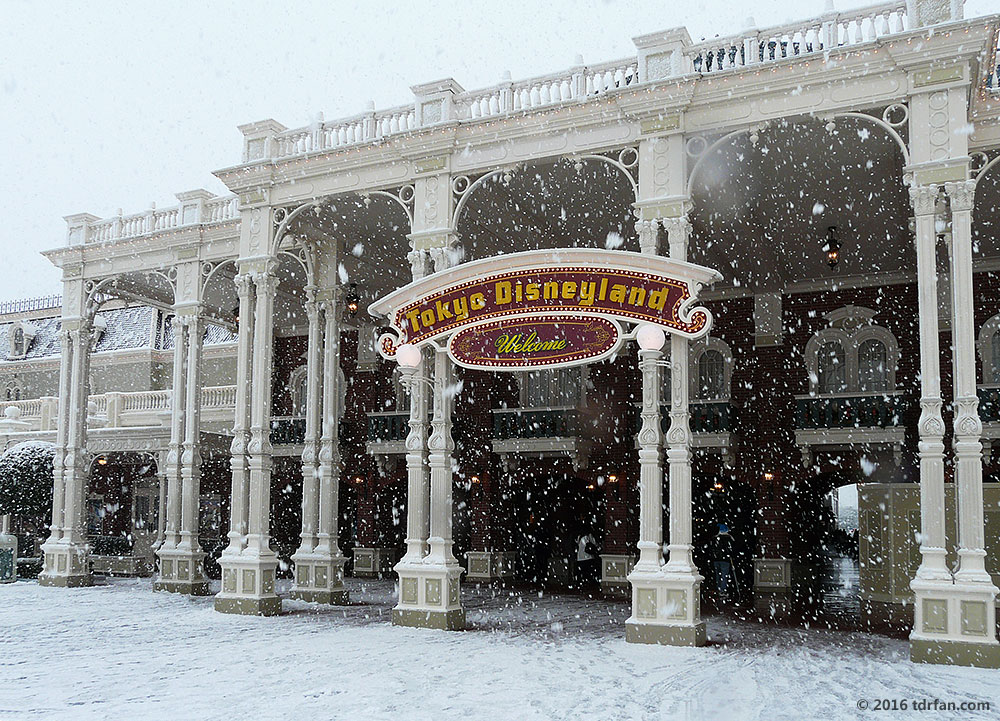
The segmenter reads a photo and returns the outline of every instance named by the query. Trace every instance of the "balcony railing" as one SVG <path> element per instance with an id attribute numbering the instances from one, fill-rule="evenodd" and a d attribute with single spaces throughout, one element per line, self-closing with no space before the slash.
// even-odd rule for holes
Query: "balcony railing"
<path id="1" fill-rule="evenodd" d="M 839 47 L 859 44 L 904 31 L 907 27 L 906 0 L 897 0 L 876 5 L 843 12 L 832 12 L 804 21 L 761 29 L 753 28 L 731 36 L 703 41 L 684 51 L 687 61 L 697 72 L 708 73 L 778 61 L 786 58 L 808 55 Z"/>
<path id="2" fill-rule="evenodd" d="M 733 411 L 730 401 L 726 400 L 718 401 L 706 401 L 692 400 L 689 405 L 690 413 L 690 428 L 692 433 L 732 433 L 733 417 Z M 661 417 L 660 424 L 664 436 L 669 430 L 671 421 L 669 415 L 670 409 L 668 405 L 661 405 L 660 410 Z M 638 434 L 642 424 L 639 407 L 634 408 L 633 429 Z"/>
<path id="3" fill-rule="evenodd" d="M 886 428 L 900 425 L 900 415 L 903 405 L 902 392 L 856 395 L 804 396 L 796 398 L 796 430 L 833 428 Z"/>
<path id="4" fill-rule="evenodd" d="M 978 388 L 979 405 L 978 410 L 982 423 L 1000 423 L 1000 385 L 985 385 Z"/>
<path id="5" fill-rule="evenodd" d="M 367 423 L 367 441 L 380 443 L 405 441 L 409 431 L 409 411 L 403 412 L 381 412 L 368 414 Z"/>
<path id="6" fill-rule="evenodd" d="M 272 417 L 271 424 L 270 440 L 273 445 L 287 445 L 304 443 L 306 428 L 306 419 L 297 417 Z"/>
<path id="7" fill-rule="evenodd" d="M 493 440 L 505 440 L 517 438 L 551 438 L 576 436 L 579 428 L 579 410 L 574 407 L 562 407 L 560 408 L 532 409 L 511 408 L 507 409 L 494 409 L 493 414 Z"/>

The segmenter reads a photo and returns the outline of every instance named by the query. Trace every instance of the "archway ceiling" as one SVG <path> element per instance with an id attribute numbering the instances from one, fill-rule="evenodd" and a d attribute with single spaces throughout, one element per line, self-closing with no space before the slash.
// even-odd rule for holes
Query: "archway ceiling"
<path id="1" fill-rule="evenodd" d="M 489 179 L 472 191 L 460 215 L 457 230 L 465 261 L 528 250 L 567 247 L 593 247 L 639 251 L 633 212 L 634 193 L 622 170 L 601 161 L 583 160 L 578 169 L 573 158 L 560 161 L 517 168 L 508 178 L 501 174 Z"/>
<path id="2" fill-rule="evenodd" d="M 411 269 L 408 259 L 410 222 L 402 206 L 395 201 L 377 194 L 366 197 L 353 194 L 332 198 L 320 206 L 299 216 L 290 231 L 317 240 L 322 254 L 337 248 L 337 283 L 342 286 L 356 284 L 362 307 L 412 281 Z"/>
<path id="3" fill-rule="evenodd" d="M 693 233 L 689 260 L 718 269 L 726 278 L 718 287 L 735 286 L 774 291 L 794 281 L 916 270 L 908 222 L 911 215 L 907 191 L 902 183 L 903 157 L 889 135 L 860 120 L 840 119 L 833 135 L 819 122 L 788 123 L 762 130 L 755 146 L 746 135 L 737 136 L 706 157 L 692 187 Z M 837 226 L 842 244 L 840 266 L 831 270 L 823 250 L 827 226 Z"/>

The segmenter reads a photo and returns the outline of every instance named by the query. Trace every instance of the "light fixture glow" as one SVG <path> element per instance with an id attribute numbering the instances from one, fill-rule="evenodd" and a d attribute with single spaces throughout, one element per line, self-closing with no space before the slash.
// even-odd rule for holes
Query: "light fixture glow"
<path id="1" fill-rule="evenodd" d="M 660 350 L 664 346 L 666 339 L 664 331 L 658 326 L 650 324 L 646 324 L 639 329 L 636 335 L 636 339 L 641 349 L 646 350 Z"/>
<path id="2" fill-rule="evenodd" d="M 419 366 L 421 359 L 421 350 L 412 344 L 406 343 L 398 347 L 396 353 L 396 359 L 400 366 L 407 368 L 415 368 Z"/>

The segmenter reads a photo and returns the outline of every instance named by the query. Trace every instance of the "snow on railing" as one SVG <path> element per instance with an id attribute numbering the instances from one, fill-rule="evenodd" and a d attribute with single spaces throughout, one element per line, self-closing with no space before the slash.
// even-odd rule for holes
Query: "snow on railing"
<path id="1" fill-rule="evenodd" d="M 533 109 L 570 101 L 580 100 L 639 82 L 637 65 L 634 59 L 626 59 L 588 67 L 583 65 L 582 58 L 578 58 L 578 65 L 565 72 L 551 74 L 514 82 L 507 80 L 493 87 L 464 93 L 455 98 L 457 119 L 474 119 Z"/>
<path id="2" fill-rule="evenodd" d="M 0 315 L 3 315 L 28 312 L 40 310 L 47 310 L 61 307 L 62 301 L 62 295 L 52 295 L 27 299 L 14 300 L 0 303 Z"/>
<path id="3" fill-rule="evenodd" d="M 42 415 L 43 399 L 29 399 L 25 400 L 6 401 L 0 402 L 0 417 L 4 416 L 6 410 L 13 407 L 20 409 L 20 420 L 38 418 Z"/>
<path id="4" fill-rule="evenodd" d="M 809 20 L 762 29 L 752 28 L 731 36 L 706 40 L 685 49 L 685 69 L 708 73 L 774 61 L 871 41 L 884 36 L 901 32 L 907 28 L 905 0 L 899 0 L 844 12 L 831 12 Z"/>
<path id="5" fill-rule="evenodd" d="M 82 237 L 86 243 L 102 243 L 124 238 L 132 238 L 190 225 L 224 223 L 239 218 L 237 196 L 216 197 L 206 191 L 194 191 L 189 194 L 180 194 L 187 197 L 179 206 L 156 210 L 155 205 L 143 213 L 123 215 L 120 210 L 117 216 L 104 219 L 83 219 L 78 226 L 71 223 L 68 238 L 71 245 Z"/>
<path id="6" fill-rule="evenodd" d="M 275 158 L 283 158 L 311 152 L 334 149 L 343 146 L 372 141 L 388 135 L 416 128 L 415 104 L 405 105 L 377 112 L 372 108 L 363 114 L 329 123 L 318 121 L 309 127 L 285 131 L 275 136 Z"/>

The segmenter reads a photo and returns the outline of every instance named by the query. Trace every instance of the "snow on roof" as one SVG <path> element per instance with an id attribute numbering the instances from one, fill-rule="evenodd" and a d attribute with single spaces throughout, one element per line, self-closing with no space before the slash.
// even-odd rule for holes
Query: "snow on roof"
<path id="1" fill-rule="evenodd" d="M 102 311 L 98 315 L 107 325 L 95 348 L 96 352 L 150 347 L 151 328 L 157 311 L 150 307 L 141 306 Z M 61 350 L 58 335 L 61 324 L 59 316 L 32 320 L 36 333 L 24 358 L 28 360 L 58 356 Z M 236 336 L 225 328 L 209 325 L 206 332 L 205 343 L 209 345 L 235 342 Z M 10 349 L 9 335 L 13 322 L 0 324 L 0 360 L 10 360 Z M 157 344 L 157 348 L 167 349 L 172 348 L 172 336 L 169 331 L 169 319 L 165 325 L 164 342 Z"/>

